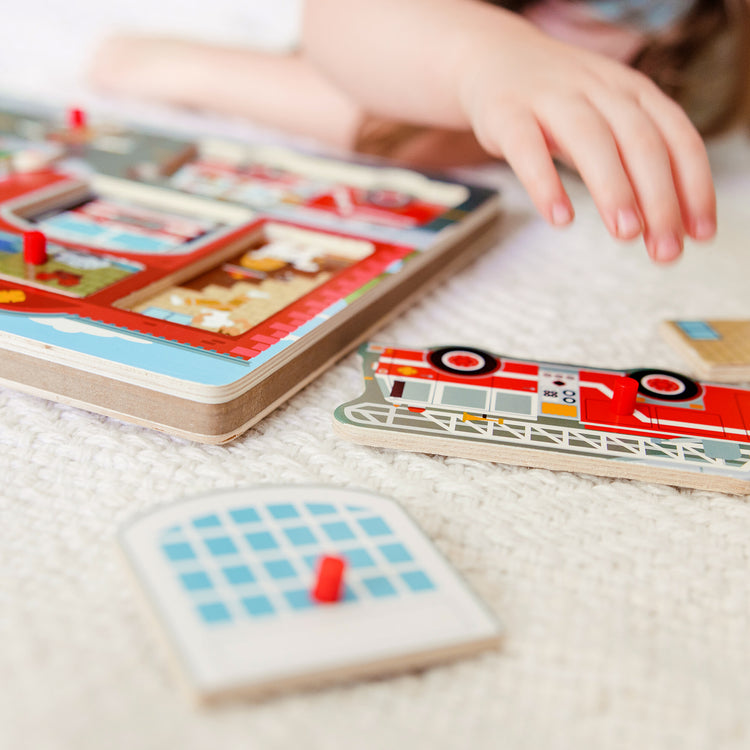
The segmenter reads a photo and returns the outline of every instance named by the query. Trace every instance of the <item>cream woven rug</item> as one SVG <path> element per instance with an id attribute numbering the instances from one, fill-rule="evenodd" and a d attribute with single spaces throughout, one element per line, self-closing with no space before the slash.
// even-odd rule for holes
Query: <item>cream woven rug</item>
<path id="1" fill-rule="evenodd" d="M 207 748 L 516 748 L 541 749 L 746 748 L 750 743 L 750 498 L 360 447 L 334 437 L 330 423 L 333 407 L 361 391 L 359 360 L 351 354 L 244 437 L 225 447 L 201 446 L 8 390 L 0 390 L 0 749 L 5 750 L 195 750 Z M 258 483 L 307 483 L 358 486 L 396 498 L 406 508 L 504 623 L 507 635 L 500 651 L 415 674 L 204 711 L 191 709 L 176 691 L 160 642 L 143 616 L 117 556 L 113 538 L 120 523 L 134 514 L 191 493 Z M 503 188 L 506 218 L 498 246 L 377 334 L 380 341 L 419 345 L 461 341 L 524 357 L 615 367 L 652 365 L 681 370 L 683 363 L 657 336 L 657 324 L 668 317 L 750 317 L 748 233 L 750 229 L 750 146 L 739 136 L 715 145 L 712 151 L 719 191 L 720 235 L 710 247 L 690 246 L 682 262 L 666 269 L 653 266 L 639 245 L 619 245 L 607 237 L 580 183 L 567 179 L 579 215 L 573 228 L 555 232 L 538 219 L 510 173 L 500 165 L 465 174 Z"/>

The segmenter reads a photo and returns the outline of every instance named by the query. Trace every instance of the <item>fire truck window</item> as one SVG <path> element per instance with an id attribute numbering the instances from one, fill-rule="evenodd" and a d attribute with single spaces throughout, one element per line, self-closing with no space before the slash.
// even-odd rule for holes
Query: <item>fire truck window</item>
<path id="1" fill-rule="evenodd" d="M 458 406 L 466 408 L 475 408 L 483 410 L 487 407 L 487 391 L 479 388 L 475 389 L 456 386 L 446 385 L 444 388 L 441 403 L 448 405 Z"/>
<path id="2" fill-rule="evenodd" d="M 511 413 L 527 415 L 531 414 L 532 400 L 530 395 L 497 392 L 494 401 L 493 410 L 502 413 Z"/>
<path id="3" fill-rule="evenodd" d="M 739 443 L 729 443 L 724 441 L 704 439 L 703 444 L 704 452 L 707 457 L 728 460 L 738 460 L 742 458 L 741 447 Z"/>
<path id="4" fill-rule="evenodd" d="M 407 401 L 415 401 L 426 402 L 430 401 L 430 395 L 432 384 L 428 383 L 409 382 L 405 382 L 402 398 Z"/>

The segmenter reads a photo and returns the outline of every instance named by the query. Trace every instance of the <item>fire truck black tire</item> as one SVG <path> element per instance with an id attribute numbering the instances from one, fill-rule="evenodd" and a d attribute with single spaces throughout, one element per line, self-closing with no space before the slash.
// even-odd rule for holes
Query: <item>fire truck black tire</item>
<path id="1" fill-rule="evenodd" d="M 697 396 L 700 391 L 700 386 L 693 380 L 681 374 L 666 370 L 652 369 L 642 369 L 629 372 L 628 375 L 639 382 L 639 392 L 649 398 L 658 399 L 666 401 L 684 401 L 689 400 Z M 682 384 L 683 388 L 681 392 L 673 394 L 660 392 L 653 390 L 643 383 L 644 379 L 654 375 L 658 376 L 660 375 L 667 376 L 676 380 Z"/>
<path id="2" fill-rule="evenodd" d="M 465 376 L 469 377 L 485 375 L 497 369 L 499 365 L 499 361 L 491 354 L 480 349 L 463 347 L 445 347 L 433 350 L 428 355 L 428 360 L 431 365 L 437 369 L 454 375 Z M 459 368 L 455 368 L 445 362 L 444 358 L 448 355 L 455 352 L 467 352 L 472 354 L 483 360 L 484 364 L 476 370 L 468 371 Z"/>

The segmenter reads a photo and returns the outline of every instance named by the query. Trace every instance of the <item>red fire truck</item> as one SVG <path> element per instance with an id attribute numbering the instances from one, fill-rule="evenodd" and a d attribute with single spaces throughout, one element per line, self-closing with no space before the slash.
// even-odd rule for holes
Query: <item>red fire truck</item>
<path id="1" fill-rule="evenodd" d="M 750 438 L 750 389 L 699 383 L 677 373 L 655 369 L 642 369 L 626 371 L 597 369 L 500 357 L 473 347 L 457 346 L 424 350 L 370 346 L 368 350 L 378 357 L 373 363 L 373 376 L 387 402 L 417 412 L 436 409 L 463 412 L 464 418 L 502 422 L 509 419 L 582 427 L 599 431 L 625 433 L 659 438 L 694 437 L 745 442 Z"/>

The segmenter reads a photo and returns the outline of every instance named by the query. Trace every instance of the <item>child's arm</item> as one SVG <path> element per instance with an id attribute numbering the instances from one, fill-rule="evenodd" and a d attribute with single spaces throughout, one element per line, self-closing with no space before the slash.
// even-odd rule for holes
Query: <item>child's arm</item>
<path id="1" fill-rule="evenodd" d="M 471 127 L 488 152 L 507 159 L 542 214 L 554 224 L 566 224 L 573 218 L 571 205 L 554 167 L 551 154 L 560 155 L 573 163 L 588 187 L 611 234 L 630 239 L 642 231 L 650 256 L 666 262 L 680 256 L 684 234 L 706 240 L 715 233 L 715 195 L 704 143 L 681 109 L 642 75 L 610 59 L 549 38 L 516 14 L 472 0 L 308 0 L 304 25 L 303 52 L 357 102 L 378 115 L 451 128 Z"/>

